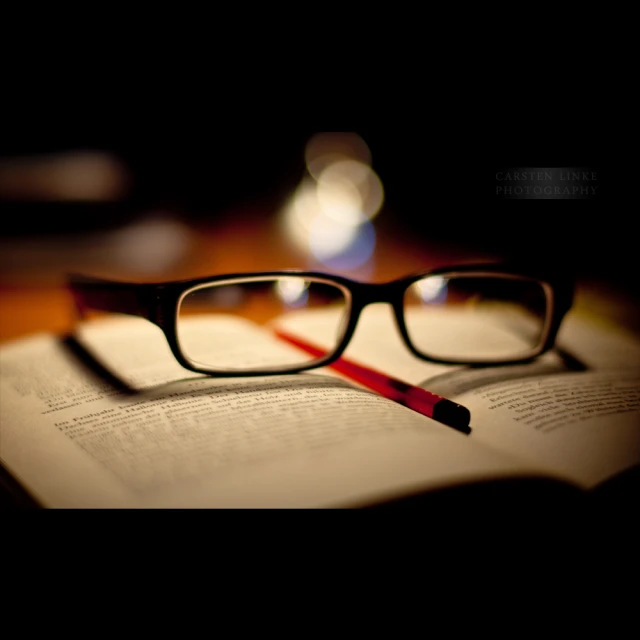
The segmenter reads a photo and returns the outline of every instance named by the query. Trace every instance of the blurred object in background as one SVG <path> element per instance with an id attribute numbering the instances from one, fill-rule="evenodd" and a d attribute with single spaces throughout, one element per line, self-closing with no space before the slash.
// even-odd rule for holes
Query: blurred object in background
<path id="1" fill-rule="evenodd" d="M 356 269 L 360 275 L 371 274 L 376 244 L 376 235 L 372 220 L 380 212 L 384 199 L 384 189 L 380 179 L 371 166 L 371 152 L 365 141 L 357 133 L 341 132 L 315 134 L 306 144 L 305 157 L 307 173 L 280 213 L 284 232 L 294 247 L 303 254 L 307 267 L 313 269 L 326 268 L 338 273 L 351 273 Z"/>
<path id="2" fill-rule="evenodd" d="M 176 272 L 189 258 L 190 252 L 194 250 L 196 241 L 193 230 L 180 220 L 160 212 L 136 218 L 131 222 L 114 229 L 18 238 L 0 238 L 0 274 L 2 284 L 34 281 L 56 283 L 64 282 L 66 273 L 77 271 L 93 273 L 108 273 L 117 276 L 145 279 L 161 278 L 167 273 Z"/>
<path id="3" fill-rule="evenodd" d="M 111 153 L 96 150 L 86 151 L 82 150 L 9 158 L 0 158 L 0 201 L 55 202 L 81 201 L 88 202 L 110 202 L 123 200 L 128 194 L 132 177 L 128 170 L 121 161 Z"/>
<path id="4" fill-rule="evenodd" d="M 72 234 L 102 229 L 112 229 L 129 222 L 137 211 L 134 201 L 137 176 L 118 153 L 101 148 L 61 148 L 43 149 L 37 148 L 0 153 L 0 238 L 14 238 L 53 237 L 68 233 Z"/>

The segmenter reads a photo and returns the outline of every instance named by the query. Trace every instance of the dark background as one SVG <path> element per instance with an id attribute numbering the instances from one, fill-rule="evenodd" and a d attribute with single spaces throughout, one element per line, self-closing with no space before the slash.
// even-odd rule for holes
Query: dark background
<path id="1" fill-rule="evenodd" d="M 427 18 L 387 6 L 351 16 L 320 8 L 307 16 L 251 7 L 234 15 L 230 7 L 218 8 L 214 16 L 190 11 L 101 11 L 93 15 L 55 11 L 17 17 L 7 8 L 0 48 L 5 62 L 0 87 L 0 158 L 65 149 L 96 148 L 119 154 L 135 175 L 135 185 L 127 201 L 86 216 L 86 207 L 55 206 L 53 215 L 40 215 L 41 207 L 0 201 L 0 234 L 6 236 L 80 230 L 87 225 L 114 226 L 148 208 L 165 206 L 189 220 L 214 219 L 249 204 L 272 210 L 301 178 L 303 145 L 314 131 L 353 131 L 360 134 L 372 150 L 373 166 L 385 186 L 385 208 L 394 225 L 417 237 L 453 240 L 471 253 L 480 248 L 545 262 L 619 282 L 635 269 L 636 234 L 633 224 L 637 165 L 630 137 L 628 78 L 615 74 L 625 67 L 621 56 L 610 62 L 592 32 L 600 33 L 599 15 L 593 28 L 577 28 L 573 15 L 569 35 L 561 23 L 544 19 L 550 42 L 540 43 L 539 23 L 530 16 L 515 29 L 502 29 L 493 49 L 471 15 L 470 29 L 477 38 L 468 39 L 455 32 L 460 19 L 457 7 L 445 20 L 435 7 Z M 590 167 L 601 176 L 599 199 L 592 201 L 500 201 L 495 194 L 495 171 L 501 167 Z M 526 26 L 533 27 L 533 40 L 526 40 Z"/>
<path id="2" fill-rule="evenodd" d="M 372 102 L 352 101 L 335 88 L 335 100 L 311 103 L 312 93 L 293 83 L 286 89 L 264 77 L 254 84 L 219 85 L 219 79 L 204 78 L 149 82 L 142 70 L 137 84 L 135 72 L 127 74 L 127 84 L 111 84 L 109 79 L 69 89 L 48 79 L 10 94 L 0 126 L 0 158 L 8 159 L 67 150 L 105 149 L 121 159 L 135 178 L 125 200 L 110 204 L 33 203 L 1 201 L 0 233 L 4 238 L 114 227 L 150 209 L 164 208 L 191 222 L 214 222 L 248 206 L 274 212 L 304 175 L 304 146 L 313 133 L 324 131 L 351 131 L 359 134 L 371 149 L 372 165 L 385 187 L 384 211 L 394 228 L 415 238 L 442 239 L 473 252 L 486 251 L 539 262 L 625 286 L 635 293 L 635 234 L 632 220 L 634 168 L 617 148 L 607 116 L 586 109 L 578 98 L 565 109 L 549 110 L 531 100 L 527 109 L 513 114 L 497 102 L 493 107 L 460 100 L 427 100 L 418 92 L 389 88 Z M 496 196 L 496 170 L 507 167 L 582 167 L 598 172 L 599 197 L 587 200 L 504 200 Z"/>

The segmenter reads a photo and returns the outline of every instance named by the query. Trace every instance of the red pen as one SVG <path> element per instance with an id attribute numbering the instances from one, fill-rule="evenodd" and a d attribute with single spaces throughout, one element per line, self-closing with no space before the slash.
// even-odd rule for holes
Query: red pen
<path id="1" fill-rule="evenodd" d="M 383 396 L 466 434 L 471 433 L 470 422 L 470 411 L 465 407 L 443 397 L 389 376 L 385 374 L 342 357 L 327 366 L 370 389 L 379 393 Z M 317 357 L 323 356 L 326 352 L 287 332 L 276 328 L 275 332 L 278 337 Z"/>

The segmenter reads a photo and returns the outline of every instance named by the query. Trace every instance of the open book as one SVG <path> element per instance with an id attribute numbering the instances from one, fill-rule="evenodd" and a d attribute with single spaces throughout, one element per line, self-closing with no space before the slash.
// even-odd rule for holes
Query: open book
<path id="1" fill-rule="evenodd" d="M 375 504 L 407 495 L 495 480 L 539 477 L 587 491 L 640 464 L 640 343 L 635 338 L 605 329 L 569 314 L 559 335 L 558 348 L 528 364 L 488 368 L 475 368 L 427 363 L 412 356 L 400 341 L 388 309 L 374 304 L 365 311 L 345 356 L 464 405 L 471 411 L 471 434 L 464 434 L 364 388 L 328 368 L 298 374 L 243 378 L 214 378 L 188 372 L 175 361 L 159 327 L 138 318 L 101 319 L 85 323 L 72 338 L 41 334 L 5 344 L 0 350 L 0 459 L 9 476 L 45 507 L 189 508 L 194 507 L 345 507 Z M 244 320 L 218 320 L 219 348 L 263 353 L 295 347 L 277 338 L 275 333 Z M 321 346 L 327 321 L 322 312 L 302 312 L 281 318 L 278 326 Z M 191 320 L 192 340 L 211 327 L 204 318 Z"/>

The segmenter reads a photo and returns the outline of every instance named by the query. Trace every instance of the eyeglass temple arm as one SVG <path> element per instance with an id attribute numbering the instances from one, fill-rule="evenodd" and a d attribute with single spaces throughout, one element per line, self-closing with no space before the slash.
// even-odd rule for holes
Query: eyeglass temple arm
<path id="1" fill-rule="evenodd" d="M 86 311 L 90 309 L 138 316 L 152 320 L 155 308 L 155 285 L 116 282 L 91 276 L 72 274 L 68 275 L 68 285 L 80 317 L 85 317 Z"/>

